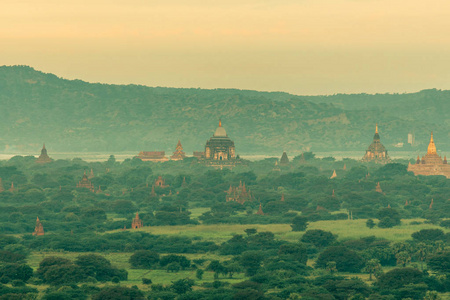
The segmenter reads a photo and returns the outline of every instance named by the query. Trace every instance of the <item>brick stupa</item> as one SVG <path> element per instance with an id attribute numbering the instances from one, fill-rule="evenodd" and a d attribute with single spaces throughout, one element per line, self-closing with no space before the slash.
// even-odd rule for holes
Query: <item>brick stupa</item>
<path id="1" fill-rule="evenodd" d="M 131 226 L 132 229 L 137 229 L 143 227 L 143 223 L 141 219 L 139 217 L 138 213 L 136 213 L 135 217 L 132 221 L 132 225 Z"/>
<path id="2" fill-rule="evenodd" d="M 35 229 L 32 235 L 37 236 L 42 236 L 44 235 L 44 231 L 43 226 L 38 217 L 37 217 Z"/>

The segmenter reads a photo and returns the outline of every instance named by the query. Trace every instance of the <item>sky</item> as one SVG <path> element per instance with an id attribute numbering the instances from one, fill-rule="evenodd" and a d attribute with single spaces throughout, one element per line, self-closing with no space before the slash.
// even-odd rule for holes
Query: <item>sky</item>
<path id="1" fill-rule="evenodd" d="M 195 88 L 232 88 L 268 91 L 282 91 L 302 95 L 349 93 L 396 93 L 413 92 L 429 88 L 450 89 L 450 1 L 446 0 L 255 0 L 229 0 L 225 1 L 207 0 L 122 0 L 1 0 L 0 5 L 0 65 L 28 65 L 47 73 L 53 73 L 64 78 L 106 83 Z"/>

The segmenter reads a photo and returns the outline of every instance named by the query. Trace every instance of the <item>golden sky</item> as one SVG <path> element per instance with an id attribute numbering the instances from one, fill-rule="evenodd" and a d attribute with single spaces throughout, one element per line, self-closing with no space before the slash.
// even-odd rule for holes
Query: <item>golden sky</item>
<path id="1" fill-rule="evenodd" d="M 0 65 L 29 65 L 39 70 L 70 79 L 80 79 L 92 82 L 145 84 L 151 86 L 249 89 L 309 94 L 411 92 L 427 88 L 450 89 L 450 1 L 446 0 L 268 0 L 229 0 L 225 1 L 207 0 L 174 1 L 130 0 L 1 0 L 0 5 Z"/>

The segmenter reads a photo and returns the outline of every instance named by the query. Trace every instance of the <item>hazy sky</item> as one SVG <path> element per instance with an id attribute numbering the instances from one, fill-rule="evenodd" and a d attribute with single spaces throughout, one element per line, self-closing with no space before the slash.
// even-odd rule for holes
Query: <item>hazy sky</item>
<path id="1" fill-rule="evenodd" d="M 0 65 L 29 65 L 39 70 L 70 79 L 80 79 L 92 82 L 121 83 L 133 83 L 154 86 L 217 88 L 233 88 L 291 92 L 298 94 L 326 94 L 368 92 L 410 92 L 428 88 L 450 89 L 450 1 L 446 0 L 268 0 L 192 0 L 188 1 L 116 0 L 0 0 Z"/>

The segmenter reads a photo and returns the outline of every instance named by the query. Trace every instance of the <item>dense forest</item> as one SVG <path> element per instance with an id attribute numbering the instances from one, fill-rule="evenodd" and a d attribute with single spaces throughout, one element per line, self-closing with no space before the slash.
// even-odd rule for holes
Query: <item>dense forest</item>
<path id="1" fill-rule="evenodd" d="M 408 133 L 413 132 L 416 137 L 416 149 L 424 149 L 429 139 L 430 130 L 434 132 L 438 148 L 444 152 L 449 149 L 448 132 L 449 118 L 444 114 L 449 110 L 450 91 L 428 90 L 410 94 L 300 96 L 279 92 L 263 92 L 228 89 L 206 90 L 140 86 L 136 85 L 111 85 L 63 79 L 51 74 L 46 74 L 25 66 L 4 67 L 0 68 L 0 125 L 2 129 L 0 149 L 8 153 L 34 153 L 44 142 L 57 152 L 79 152 L 94 151 L 110 153 L 124 151 L 172 151 L 180 138 L 187 153 L 203 150 L 205 141 L 211 136 L 220 117 L 229 135 L 235 142 L 238 154 L 274 154 L 284 150 L 297 154 L 303 151 L 364 151 L 372 138 L 375 123 L 379 123 L 383 143 L 391 150 L 396 143 L 406 143 Z"/>
<path id="2" fill-rule="evenodd" d="M 234 169 L 215 170 L 198 163 L 195 158 L 161 163 L 144 162 L 136 158 L 117 162 L 113 156 L 102 162 L 86 162 L 80 159 L 58 160 L 41 166 L 30 156 L 18 156 L 0 163 L 0 176 L 3 189 L 0 196 L 0 299 L 275 299 L 446 299 L 450 294 L 450 203 L 448 199 L 450 181 L 442 176 L 415 176 L 407 170 L 407 161 L 397 161 L 384 165 L 360 162 L 350 159 L 337 161 L 332 157 L 317 159 L 312 151 L 293 158 L 287 166 L 275 166 L 276 159 L 245 161 Z M 228 198 L 230 188 L 242 191 L 245 184 L 247 195 L 243 203 Z M 92 190 L 76 187 L 85 172 L 93 186 Z M 130 228 L 137 213 L 145 226 L 137 229 Z M 45 235 L 33 235 L 37 216 Z M 160 175 L 164 182 L 162 186 L 154 186 Z M 330 178 L 334 170 L 338 177 Z"/>

